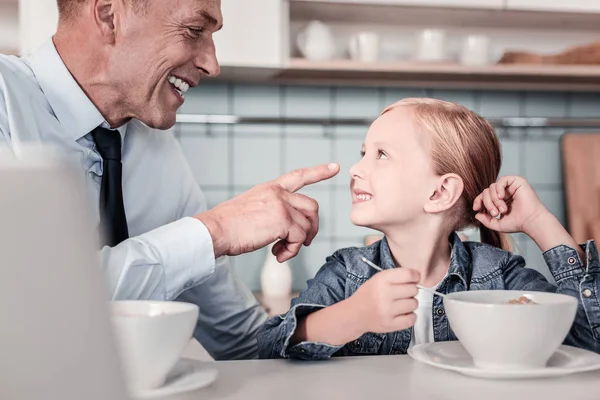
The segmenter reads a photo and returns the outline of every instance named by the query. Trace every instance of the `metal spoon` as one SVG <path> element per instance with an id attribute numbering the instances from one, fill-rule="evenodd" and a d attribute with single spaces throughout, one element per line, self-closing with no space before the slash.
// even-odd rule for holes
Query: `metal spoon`
<path id="1" fill-rule="evenodd" d="M 418 284 L 416 286 L 420 289 L 426 291 L 443 298 L 445 297 L 445 295 L 430 288 L 426 288 Z M 361 260 L 366 263 L 373 268 L 378 271 L 383 271 L 383 269 L 364 257 L 361 257 Z"/>

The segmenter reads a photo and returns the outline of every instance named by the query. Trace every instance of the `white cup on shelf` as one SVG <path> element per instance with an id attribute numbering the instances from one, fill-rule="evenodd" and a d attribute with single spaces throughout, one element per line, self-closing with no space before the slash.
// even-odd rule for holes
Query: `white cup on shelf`
<path id="1" fill-rule="evenodd" d="M 348 51 L 349 49 L 350 58 L 355 61 L 364 62 L 375 62 L 379 59 L 380 45 L 379 37 L 376 33 L 370 32 L 360 32 L 350 37 Z"/>
<path id="2" fill-rule="evenodd" d="M 298 33 L 296 39 L 297 46 L 302 56 L 311 61 L 324 61 L 329 60 L 335 56 L 335 40 L 331 28 L 323 22 L 317 20 L 313 20 L 306 24 Z"/>
<path id="3" fill-rule="evenodd" d="M 445 46 L 446 42 L 446 34 L 444 30 L 440 29 L 426 29 L 419 32 L 417 36 L 417 45 L 416 58 L 418 61 L 435 62 L 444 61 L 446 58 Z"/>
<path id="4" fill-rule="evenodd" d="M 488 36 L 479 34 L 472 34 L 465 37 L 462 42 L 460 57 L 461 64 L 466 65 L 485 65 L 490 63 L 490 40 Z"/>

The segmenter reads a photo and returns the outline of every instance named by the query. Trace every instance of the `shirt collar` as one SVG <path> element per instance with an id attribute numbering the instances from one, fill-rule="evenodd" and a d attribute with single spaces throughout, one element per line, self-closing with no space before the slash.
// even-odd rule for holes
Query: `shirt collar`
<path id="1" fill-rule="evenodd" d="M 27 58 L 31 68 L 49 104 L 58 120 L 72 136 L 76 141 L 88 134 L 95 128 L 101 125 L 109 129 L 109 125 L 96 107 L 79 86 L 63 62 L 54 45 L 51 37 L 37 51 Z M 118 129 L 123 138 L 125 134 L 127 123 Z"/>

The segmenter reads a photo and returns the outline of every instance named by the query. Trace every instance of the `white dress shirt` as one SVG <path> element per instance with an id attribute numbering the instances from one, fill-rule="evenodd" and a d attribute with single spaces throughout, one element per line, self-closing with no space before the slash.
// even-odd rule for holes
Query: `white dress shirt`
<path id="1" fill-rule="evenodd" d="M 419 289 L 416 298 L 418 302 L 418 307 L 414 312 L 417 317 L 415 324 L 413 327 L 411 341 L 409 346 L 411 347 L 415 345 L 434 342 L 433 320 L 432 316 L 433 308 L 433 294 L 427 291 Z"/>
<path id="2" fill-rule="evenodd" d="M 215 358 L 250 358 L 256 355 L 255 332 L 267 317 L 252 294 L 235 276 L 226 257 L 215 261 L 211 236 L 205 226 L 198 220 L 190 217 L 207 210 L 206 201 L 191 172 L 178 143 L 171 132 L 152 129 L 136 119 L 119 128 L 123 141 L 122 159 L 124 202 L 130 238 L 117 246 L 99 249 L 102 267 L 106 277 L 110 299 L 135 299 L 182 300 L 196 303 L 201 309 L 195 336 Z M 53 43 L 49 41 L 28 58 L 0 55 L 0 143 L 18 152 L 20 144 L 38 142 L 53 146 L 80 171 L 90 200 L 93 221 L 99 223 L 99 196 L 102 173 L 102 160 L 89 133 L 99 125 L 108 126 L 102 115 L 78 85 L 62 61 Z"/>

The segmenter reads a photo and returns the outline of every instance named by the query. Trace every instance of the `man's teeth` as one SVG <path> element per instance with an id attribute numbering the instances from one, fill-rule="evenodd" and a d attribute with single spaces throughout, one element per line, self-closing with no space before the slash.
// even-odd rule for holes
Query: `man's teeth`
<path id="1" fill-rule="evenodd" d="M 173 76 L 169 76 L 168 80 L 181 94 L 186 93 L 189 89 L 190 88 L 189 84 L 185 82 L 180 79 Z"/>
<path id="2" fill-rule="evenodd" d="M 368 194 L 358 194 L 357 197 L 358 199 L 363 201 L 367 201 L 372 199 L 372 196 Z"/>

